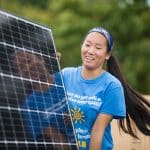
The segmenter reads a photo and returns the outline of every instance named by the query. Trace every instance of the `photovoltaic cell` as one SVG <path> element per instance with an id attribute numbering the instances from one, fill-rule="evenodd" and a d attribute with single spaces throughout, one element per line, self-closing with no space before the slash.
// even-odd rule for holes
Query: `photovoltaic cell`
<path id="1" fill-rule="evenodd" d="M 67 102 L 65 88 L 63 82 L 59 64 L 56 53 L 51 29 L 45 27 L 3 11 L 0 11 L 0 149 L 3 150 L 51 150 L 55 149 L 58 150 L 77 150 L 78 148 L 76 138 L 70 113 L 68 104 Z"/>

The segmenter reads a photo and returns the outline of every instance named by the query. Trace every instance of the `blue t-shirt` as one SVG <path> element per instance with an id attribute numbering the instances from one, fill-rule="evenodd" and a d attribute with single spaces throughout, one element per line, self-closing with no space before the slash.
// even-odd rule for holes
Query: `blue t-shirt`
<path id="1" fill-rule="evenodd" d="M 81 75 L 81 68 L 83 67 L 79 67 L 75 68 L 64 68 L 63 71 L 62 70 L 64 82 L 67 92 L 69 104 L 74 122 L 75 131 L 76 133 L 80 149 L 81 150 L 88 150 L 90 141 L 91 131 L 94 123 L 97 117 L 100 113 L 112 115 L 114 119 L 120 119 L 125 117 L 126 113 L 124 94 L 122 86 L 119 80 L 117 79 L 112 75 L 106 71 L 98 77 L 94 79 L 88 80 L 84 79 Z M 109 150 L 113 149 L 113 143 L 110 124 L 106 127 L 102 143 L 102 150 Z"/>

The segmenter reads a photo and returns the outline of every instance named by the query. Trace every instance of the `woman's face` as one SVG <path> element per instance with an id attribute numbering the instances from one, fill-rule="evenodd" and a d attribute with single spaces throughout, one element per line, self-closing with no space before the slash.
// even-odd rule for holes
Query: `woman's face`
<path id="1" fill-rule="evenodd" d="M 86 68 L 92 70 L 100 69 L 100 68 L 102 69 L 105 59 L 108 59 L 109 57 L 109 53 L 107 51 L 107 42 L 105 38 L 102 34 L 96 32 L 92 32 L 88 34 L 85 39 L 82 45 L 81 50 L 81 54 L 83 65 Z"/>

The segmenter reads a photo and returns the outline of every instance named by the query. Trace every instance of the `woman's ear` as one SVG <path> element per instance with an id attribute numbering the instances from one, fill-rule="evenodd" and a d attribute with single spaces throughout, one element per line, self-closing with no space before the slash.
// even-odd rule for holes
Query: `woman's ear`
<path id="1" fill-rule="evenodd" d="M 108 57 L 107 55 L 105 59 L 108 60 L 109 59 L 109 55 Z"/>
<path id="2" fill-rule="evenodd" d="M 111 55 L 110 51 L 109 54 L 108 52 L 105 59 L 108 60 L 109 60 L 109 59 Z"/>

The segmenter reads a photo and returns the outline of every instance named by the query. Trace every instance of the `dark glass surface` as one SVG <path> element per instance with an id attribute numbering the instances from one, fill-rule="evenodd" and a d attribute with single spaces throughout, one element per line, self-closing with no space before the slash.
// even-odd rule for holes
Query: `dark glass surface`
<path id="1" fill-rule="evenodd" d="M 56 57 L 51 30 L 26 20 L 20 18 L 0 11 L 0 150 L 45 150 L 51 150 L 55 149 L 64 150 L 77 150 L 77 145 L 71 120 L 68 106 L 66 102 L 66 97 L 65 90 L 62 79 L 62 75 L 59 69 L 59 63 Z"/>

